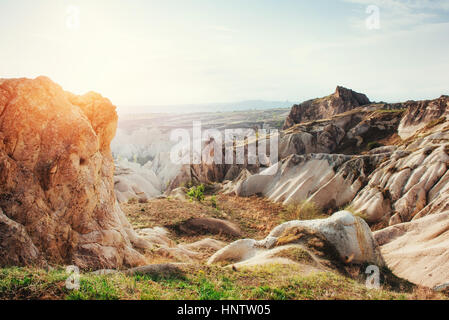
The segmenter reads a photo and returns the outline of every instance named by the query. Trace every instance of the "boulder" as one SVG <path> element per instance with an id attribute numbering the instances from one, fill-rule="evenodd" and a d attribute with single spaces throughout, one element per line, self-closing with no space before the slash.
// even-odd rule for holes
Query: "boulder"
<path id="1" fill-rule="evenodd" d="M 265 239 L 258 241 L 250 239 L 239 240 L 229 245 L 218 251 L 209 259 L 208 263 L 211 264 L 222 262 L 244 263 L 257 258 L 262 254 L 266 256 L 266 251 L 275 249 L 275 248 L 292 244 L 302 243 L 302 240 L 307 240 L 312 235 L 315 240 L 318 239 L 324 240 L 320 247 L 324 248 L 327 246 L 335 249 L 338 258 L 343 263 L 373 263 L 380 266 L 383 265 L 383 261 L 368 225 L 360 218 L 353 216 L 349 211 L 341 211 L 326 219 L 321 219 L 305 221 L 296 220 L 287 222 L 276 227 L 270 233 Z M 305 244 L 310 246 L 310 242 Z"/>

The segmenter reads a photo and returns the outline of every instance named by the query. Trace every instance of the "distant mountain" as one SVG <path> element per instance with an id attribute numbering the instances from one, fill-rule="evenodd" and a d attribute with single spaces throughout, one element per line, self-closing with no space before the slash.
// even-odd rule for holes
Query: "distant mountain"
<path id="1" fill-rule="evenodd" d="M 275 101 L 253 100 L 247 100 L 247 101 L 224 103 L 192 104 L 166 105 L 138 106 L 126 106 L 118 107 L 118 114 L 143 113 L 184 113 L 207 112 L 227 112 L 232 111 L 255 110 L 261 110 L 279 108 L 290 108 L 295 102 L 283 101 Z"/>

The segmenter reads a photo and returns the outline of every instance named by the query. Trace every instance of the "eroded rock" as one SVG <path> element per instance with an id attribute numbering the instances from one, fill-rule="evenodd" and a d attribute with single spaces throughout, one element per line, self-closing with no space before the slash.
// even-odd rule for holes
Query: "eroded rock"
<path id="1" fill-rule="evenodd" d="M 432 215 L 409 222 L 395 225 L 374 233 L 375 238 L 380 247 L 381 251 L 386 263 L 395 274 L 416 284 L 433 288 L 434 287 L 444 285 L 449 278 L 449 233 L 449 214 L 447 210 L 446 212 Z"/>
<path id="2" fill-rule="evenodd" d="M 352 90 L 339 86 L 336 89 L 335 93 L 327 97 L 306 101 L 301 104 L 293 106 L 290 114 L 284 124 L 284 129 L 287 129 L 295 124 L 312 120 L 325 119 L 337 114 L 343 113 L 363 105 L 369 104 L 370 100 L 363 94 L 358 93 Z"/>
<path id="3" fill-rule="evenodd" d="M 318 247 L 325 249 L 327 247 L 327 257 L 332 259 L 331 250 L 328 248 L 333 248 L 342 263 L 363 263 L 368 262 L 383 266 L 383 261 L 368 225 L 360 218 L 353 216 L 350 212 L 342 211 L 334 214 L 332 217 L 325 219 L 302 221 L 297 220 L 284 223 L 273 229 L 265 239 L 258 241 L 250 239 L 239 240 L 234 242 L 215 253 L 208 261 L 209 265 L 222 262 L 244 264 L 256 264 L 255 261 L 262 263 L 267 263 L 266 259 L 260 259 L 261 255 L 265 257 L 275 257 L 275 255 L 267 254 L 268 251 L 278 247 L 294 244 L 304 244 L 304 240 L 314 239 L 310 243 L 306 242 L 307 247 L 314 246 L 313 241 L 320 240 L 323 242 Z"/>
<path id="4" fill-rule="evenodd" d="M 24 79 L 0 80 L 0 207 L 3 211 L 1 224 L 9 230 L 17 230 L 15 240 L 9 236 L 3 237 L 1 246 L 7 246 L 7 256 L 0 260 L 0 265 L 27 265 L 36 263 L 39 255 L 46 262 L 53 264 L 73 264 L 86 269 L 105 269 L 137 266 L 146 262 L 144 258 L 136 249 L 145 247 L 147 243 L 137 236 L 116 202 L 113 177 L 114 165 L 109 146 L 116 130 L 117 118 L 115 108 L 110 101 L 95 93 L 78 96 L 63 91 L 61 87 L 43 76 L 34 80 Z"/>

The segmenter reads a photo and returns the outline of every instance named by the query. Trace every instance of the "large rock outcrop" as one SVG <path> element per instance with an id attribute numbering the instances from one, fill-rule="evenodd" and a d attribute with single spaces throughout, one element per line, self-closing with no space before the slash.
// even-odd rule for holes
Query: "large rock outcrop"
<path id="1" fill-rule="evenodd" d="M 249 196 L 261 194 L 276 202 L 281 202 L 285 204 L 300 204 L 305 201 L 312 202 L 318 207 L 324 210 L 339 208 L 351 202 L 366 182 L 371 169 L 388 156 L 384 154 L 353 157 L 342 155 L 318 154 L 311 154 L 299 156 L 295 154 L 290 156 L 282 161 L 258 174 L 251 175 L 240 182 L 235 189 L 235 193 L 240 196 Z"/>
<path id="2" fill-rule="evenodd" d="M 284 124 L 284 129 L 289 128 L 296 124 L 313 120 L 326 119 L 334 115 L 343 113 L 345 112 L 364 105 L 370 104 L 370 100 L 365 95 L 343 87 L 339 86 L 336 89 L 335 93 L 327 97 L 309 100 L 298 105 L 293 106 L 289 115 Z"/>
<path id="3" fill-rule="evenodd" d="M 353 208 L 365 214 L 369 222 L 383 222 L 388 225 L 392 225 L 417 219 L 426 215 L 442 212 L 448 205 L 447 196 L 447 191 L 449 187 L 449 174 L 448 170 L 449 156 L 449 132 L 438 131 L 418 139 L 412 143 L 400 147 L 370 175 L 368 185 L 360 191 L 352 204 Z"/>
<path id="4" fill-rule="evenodd" d="M 0 266 L 39 264 L 74 264 L 86 269 L 113 268 L 136 266 L 145 263 L 145 258 L 135 248 L 145 248 L 147 243 L 136 235 L 117 203 L 114 193 L 114 183 L 113 179 L 114 165 L 109 145 L 116 131 L 117 119 L 115 108 L 110 101 L 95 93 L 77 96 L 67 92 L 47 78 L 40 77 L 34 80 L 26 79 L 0 79 Z"/>

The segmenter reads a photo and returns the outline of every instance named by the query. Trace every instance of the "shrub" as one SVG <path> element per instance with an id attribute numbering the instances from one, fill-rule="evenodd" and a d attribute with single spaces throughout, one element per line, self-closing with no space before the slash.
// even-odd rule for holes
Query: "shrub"
<path id="1" fill-rule="evenodd" d="M 189 189 L 187 193 L 187 196 L 192 200 L 197 200 L 201 202 L 203 199 L 204 201 L 204 195 L 205 187 L 202 183 L 200 186 L 194 186 Z"/>
<path id="2" fill-rule="evenodd" d="M 327 217 L 318 206 L 314 203 L 310 201 L 303 201 L 298 204 L 292 204 L 287 207 L 287 219 L 290 220 L 294 219 L 295 220 L 307 220 L 318 219 Z"/>

